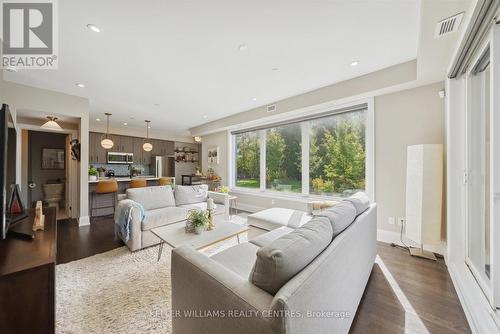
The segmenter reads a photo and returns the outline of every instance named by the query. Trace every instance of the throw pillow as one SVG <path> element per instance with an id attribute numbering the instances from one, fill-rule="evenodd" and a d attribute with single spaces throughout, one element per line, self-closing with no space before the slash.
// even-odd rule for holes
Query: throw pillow
<path id="1" fill-rule="evenodd" d="M 302 270 L 318 256 L 330 243 L 332 239 L 332 229 L 331 224 L 324 220 L 320 219 L 313 219 L 299 228 L 275 240 L 268 245 L 260 248 L 257 252 L 257 258 L 250 274 L 249 280 L 255 285 L 273 295 L 275 295 L 281 287 Z"/>
<path id="2" fill-rule="evenodd" d="M 196 203 L 205 202 L 207 201 L 208 193 L 208 185 L 181 186 L 175 186 L 175 201 L 177 206 Z"/>
<path id="3" fill-rule="evenodd" d="M 326 217 L 332 226 L 333 232 L 333 239 L 342 232 L 355 220 L 356 216 L 356 210 L 354 206 L 351 202 L 347 201 L 342 201 L 336 205 L 326 210 L 324 210 L 314 215 L 316 217 Z"/>

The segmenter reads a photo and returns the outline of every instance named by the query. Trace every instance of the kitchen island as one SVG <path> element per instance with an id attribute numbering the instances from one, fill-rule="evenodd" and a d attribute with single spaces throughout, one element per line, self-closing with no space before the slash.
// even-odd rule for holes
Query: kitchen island
<path id="1" fill-rule="evenodd" d="M 150 182 L 148 181 L 158 181 L 159 178 L 152 176 L 137 176 L 139 177 L 134 177 L 134 179 L 146 179 L 148 182 L 148 186 Z M 115 178 L 117 182 L 129 182 L 133 179 L 130 177 L 114 177 L 114 180 Z M 90 180 L 89 179 L 89 184 L 94 184 L 100 181 L 101 180 L 108 180 L 113 179 L 110 177 L 101 177 L 94 181 Z"/>
<path id="2" fill-rule="evenodd" d="M 105 194 L 101 195 L 93 196 L 97 183 L 101 180 L 109 180 L 113 178 L 109 177 L 101 177 L 94 181 L 89 180 L 89 211 L 89 216 L 93 217 L 100 216 L 109 215 L 113 214 L 112 202 L 115 197 L 113 194 Z M 127 189 L 130 188 L 130 182 L 132 178 L 119 176 L 114 178 L 118 184 L 118 195 L 125 194 Z M 158 178 L 154 176 L 138 176 L 132 179 L 146 179 L 148 186 L 156 186 L 158 183 Z M 93 212 L 90 212 L 91 206 L 92 208 L 91 201 L 94 200 L 93 206 L 94 208 Z M 97 207 L 109 207 L 102 209 L 97 209 Z"/>

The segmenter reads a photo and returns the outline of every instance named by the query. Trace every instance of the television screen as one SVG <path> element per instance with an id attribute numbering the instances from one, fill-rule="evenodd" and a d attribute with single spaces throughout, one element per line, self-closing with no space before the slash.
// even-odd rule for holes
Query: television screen
<path id="1" fill-rule="evenodd" d="M 8 214 L 8 204 L 11 193 L 12 185 L 16 183 L 16 131 L 14 125 L 14 121 L 7 105 L 3 104 L 0 113 L 0 165 L 3 171 L 3 172 L 0 178 L 0 205 L 1 233 L 0 238 L 5 239 L 9 223 Z"/>

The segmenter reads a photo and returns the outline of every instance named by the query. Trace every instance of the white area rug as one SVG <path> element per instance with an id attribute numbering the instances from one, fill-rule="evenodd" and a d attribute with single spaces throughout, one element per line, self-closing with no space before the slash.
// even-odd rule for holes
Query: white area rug
<path id="1" fill-rule="evenodd" d="M 171 249 L 165 245 L 161 259 L 157 262 L 158 247 L 152 247 L 132 253 L 125 247 L 120 248 L 80 260 L 56 266 L 56 333 L 86 333 L 90 334 L 115 333 L 171 333 L 171 320 L 169 311 L 171 307 L 171 294 L 170 261 Z M 210 255 L 237 244 L 237 240 L 234 238 L 215 245 L 205 250 L 205 254 Z M 241 235 L 241 241 L 246 241 L 246 235 Z M 242 219 L 239 223 L 245 223 Z"/>

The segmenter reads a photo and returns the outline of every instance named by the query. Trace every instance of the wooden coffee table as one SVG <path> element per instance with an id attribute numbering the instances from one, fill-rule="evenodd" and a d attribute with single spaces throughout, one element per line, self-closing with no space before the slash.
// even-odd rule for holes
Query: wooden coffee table
<path id="1" fill-rule="evenodd" d="M 151 232 L 157 236 L 160 240 L 160 245 L 158 255 L 158 261 L 160 260 L 164 243 L 165 243 L 174 248 L 185 245 L 195 248 L 197 250 L 202 249 L 217 243 L 231 238 L 236 236 L 239 244 L 239 235 L 249 230 L 248 226 L 237 224 L 230 221 L 225 221 L 221 215 L 214 218 L 215 228 L 212 230 L 207 230 L 200 234 L 190 233 L 185 233 L 185 221 L 173 224 L 151 229 Z"/>

